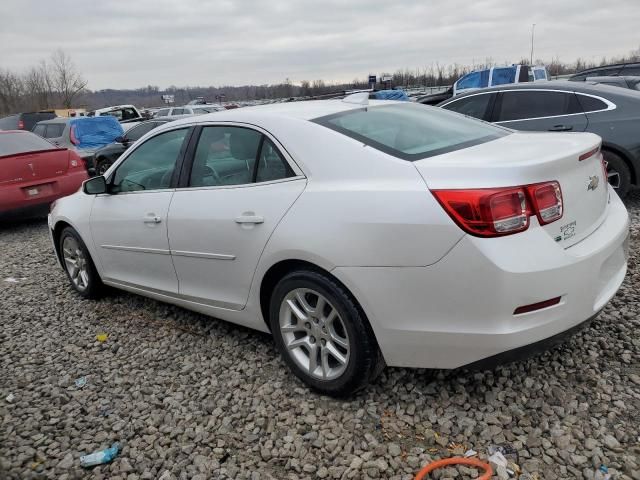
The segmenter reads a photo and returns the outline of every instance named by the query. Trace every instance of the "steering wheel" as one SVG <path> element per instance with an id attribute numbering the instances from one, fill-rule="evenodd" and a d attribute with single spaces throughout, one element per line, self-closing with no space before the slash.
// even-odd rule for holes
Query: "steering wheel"
<path id="1" fill-rule="evenodd" d="M 198 169 L 201 171 L 197 172 L 202 175 L 202 178 L 209 176 L 213 177 L 216 183 L 216 184 L 220 185 L 222 182 L 222 180 L 215 168 L 209 165 L 203 165 Z"/>

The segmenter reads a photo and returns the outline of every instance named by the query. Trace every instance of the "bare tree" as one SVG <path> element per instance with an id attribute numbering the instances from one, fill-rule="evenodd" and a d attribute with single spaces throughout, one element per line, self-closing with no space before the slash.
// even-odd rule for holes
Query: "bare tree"
<path id="1" fill-rule="evenodd" d="M 74 99 L 85 89 L 87 82 L 76 70 L 75 66 L 68 55 L 63 50 L 57 50 L 51 57 L 51 72 L 52 83 L 55 90 L 60 97 L 60 101 L 64 108 L 72 108 Z"/>

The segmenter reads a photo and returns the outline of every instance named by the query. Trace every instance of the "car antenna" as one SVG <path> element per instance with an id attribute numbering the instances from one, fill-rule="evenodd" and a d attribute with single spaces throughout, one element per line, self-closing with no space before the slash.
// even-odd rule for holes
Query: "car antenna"
<path id="1" fill-rule="evenodd" d="M 360 92 L 345 96 L 342 100 L 343 102 L 353 104 L 361 105 L 367 107 L 369 104 L 369 92 Z"/>

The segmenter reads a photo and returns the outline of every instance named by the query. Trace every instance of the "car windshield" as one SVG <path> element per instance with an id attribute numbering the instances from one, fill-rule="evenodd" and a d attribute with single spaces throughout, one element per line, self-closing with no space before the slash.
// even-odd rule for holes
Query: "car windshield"
<path id="1" fill-rule="evenodd" d="M 35 134 L 28 132 L 22 132 L 20 133 L 4 133 L 0 134 L 0 157 L 13 155 L 23 153 L 50 150 L 57 148 L 52 144 Z"/>
<path id="2" fill-rule="evenodd" d="M 437 108 L 414 104 L 406 103 L 371 107 L 343 112 L 315 119 L 314 122 L 332 129 L 384 152 L 403 159 L 413 161 L 469 147 L 500 138 L 511 133 L 509 130 Z"/>

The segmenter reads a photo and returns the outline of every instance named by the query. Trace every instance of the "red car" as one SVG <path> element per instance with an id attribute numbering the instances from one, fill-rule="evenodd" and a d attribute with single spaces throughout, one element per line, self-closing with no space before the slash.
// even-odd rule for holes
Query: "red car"
<path id="1" fill-rule="evenodd" d="M 27 131 L 9 130 L 11 131 L 0 131 L 0 217 L 11 213 L 11 215 L 29 212 L 48 205 L 57 199 L 74 193 L 88 177 L 84 164 L 78 155 L 73 151 L 55 146 L 39 136 Z"/>

